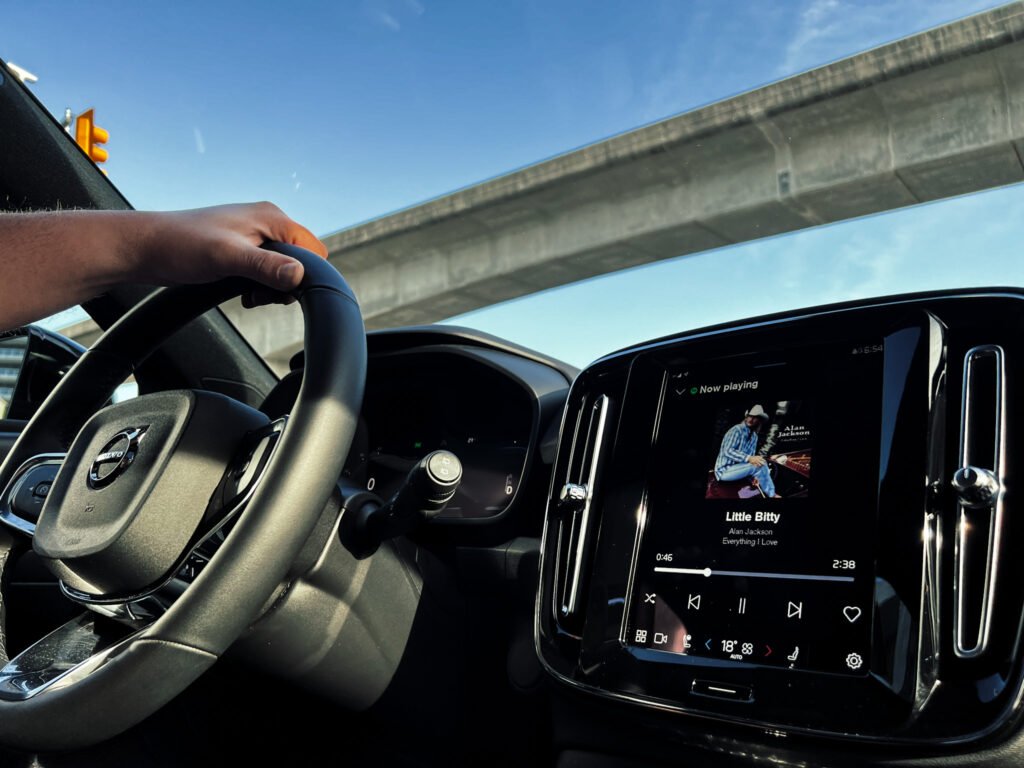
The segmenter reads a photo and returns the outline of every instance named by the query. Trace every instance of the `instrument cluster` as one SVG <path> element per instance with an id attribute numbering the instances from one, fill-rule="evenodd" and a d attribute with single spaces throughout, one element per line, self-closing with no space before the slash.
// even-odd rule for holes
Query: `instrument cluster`
<path id="1" fill-rule="evenodd" d="M 463 464 L 463 480 L 455 496 L 438 519 L 450 521 L 486 520 L 499 517 L 510 507 L 522 483 L 538 415 L 537 404 L 527 387 L 496 365 L 503 354 L 451 347 L 413 350 L 374 357 L 370 363 L 360 429 L 342 476 L 346 481 L 387 499 L 396 492 L 417 462 L 432 451 L 443 449 L 453 452 Z"/>

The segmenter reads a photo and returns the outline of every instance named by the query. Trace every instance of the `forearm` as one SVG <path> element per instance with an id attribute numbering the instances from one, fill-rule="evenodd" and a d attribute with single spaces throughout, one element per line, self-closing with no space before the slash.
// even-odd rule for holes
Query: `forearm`
<path id="1" fill-rule="evenodd" d="M 137 273 L 135 254 L 139 243 L 145 240 L 145 229 L 152 224 L 147 214 L 131 212 L 99 211 L 65 211 L 32 213 L 0 213 L 0 330 L 17 327 L 97 296 L 116 284 L 136 280 Z"/>
<path id="2" fill-rule="evenodd" d="M 270 291 L 270 300 L 277 300 L 300 285 L 303 266 L 291 257 L 260 248 L 265 241 L 276 241 L 298 245 L 326 257 L 327 249 L 309 230 L 288 218 L 278 207 L 266 202 L 173 212 L 81 211 L 17 214 L 0 214 L 0 330 L 16 327 L 95 297 L 120 282 L 165 285 L 204 283 L 230 276 L 242 276 L 260 284 Z M 262 301 L 255 291 L 252 298 Z"/>

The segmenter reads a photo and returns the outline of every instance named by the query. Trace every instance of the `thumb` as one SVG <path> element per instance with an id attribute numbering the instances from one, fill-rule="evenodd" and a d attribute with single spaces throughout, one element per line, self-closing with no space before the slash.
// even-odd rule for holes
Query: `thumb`
<path id="1" fill-rule="evenodd" d="M 229 269 L 229 273 L 254 280 L 270 288 L 280 291 L 291 291 L 300 285 L 304 272 L 302 264 L 293 258 L 257 247 L 252 247 L 246 250 L 235 269 Z"/>

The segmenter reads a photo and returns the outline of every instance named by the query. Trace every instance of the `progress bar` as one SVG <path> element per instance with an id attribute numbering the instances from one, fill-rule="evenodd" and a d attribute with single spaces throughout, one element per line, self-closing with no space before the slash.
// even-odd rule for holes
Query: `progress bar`
<path id="1" fill-rule="evenodd" d="M 784 580 L 818 581 L 837 582 L 854 582 L 854 576 L 844 576 L 803 574 L 720 570 L 714 570 L 710 568 L 685 568 L 663 567 L 659 566 L 654 568 L 655 573 L 668 573 L 694 575 L 701 575 L 706 577 L 717 576 L 729 576 L 755 578 L 764 578 Z"/>

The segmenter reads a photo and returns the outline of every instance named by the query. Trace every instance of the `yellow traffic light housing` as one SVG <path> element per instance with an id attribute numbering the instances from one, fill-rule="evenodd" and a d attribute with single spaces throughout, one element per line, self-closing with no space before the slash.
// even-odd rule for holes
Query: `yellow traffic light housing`
<path id="1" fill-rule="evenodd" d="M 90 108 L 79 115 L 76 120 L 75 137 L 76 142 L 95 163 L 104 163 L 108 158 L 108 151 L 97 145 L 106 143 L 109 139 L 109 132 L 95 125 L 94 118 L 94 110 Z"/>

